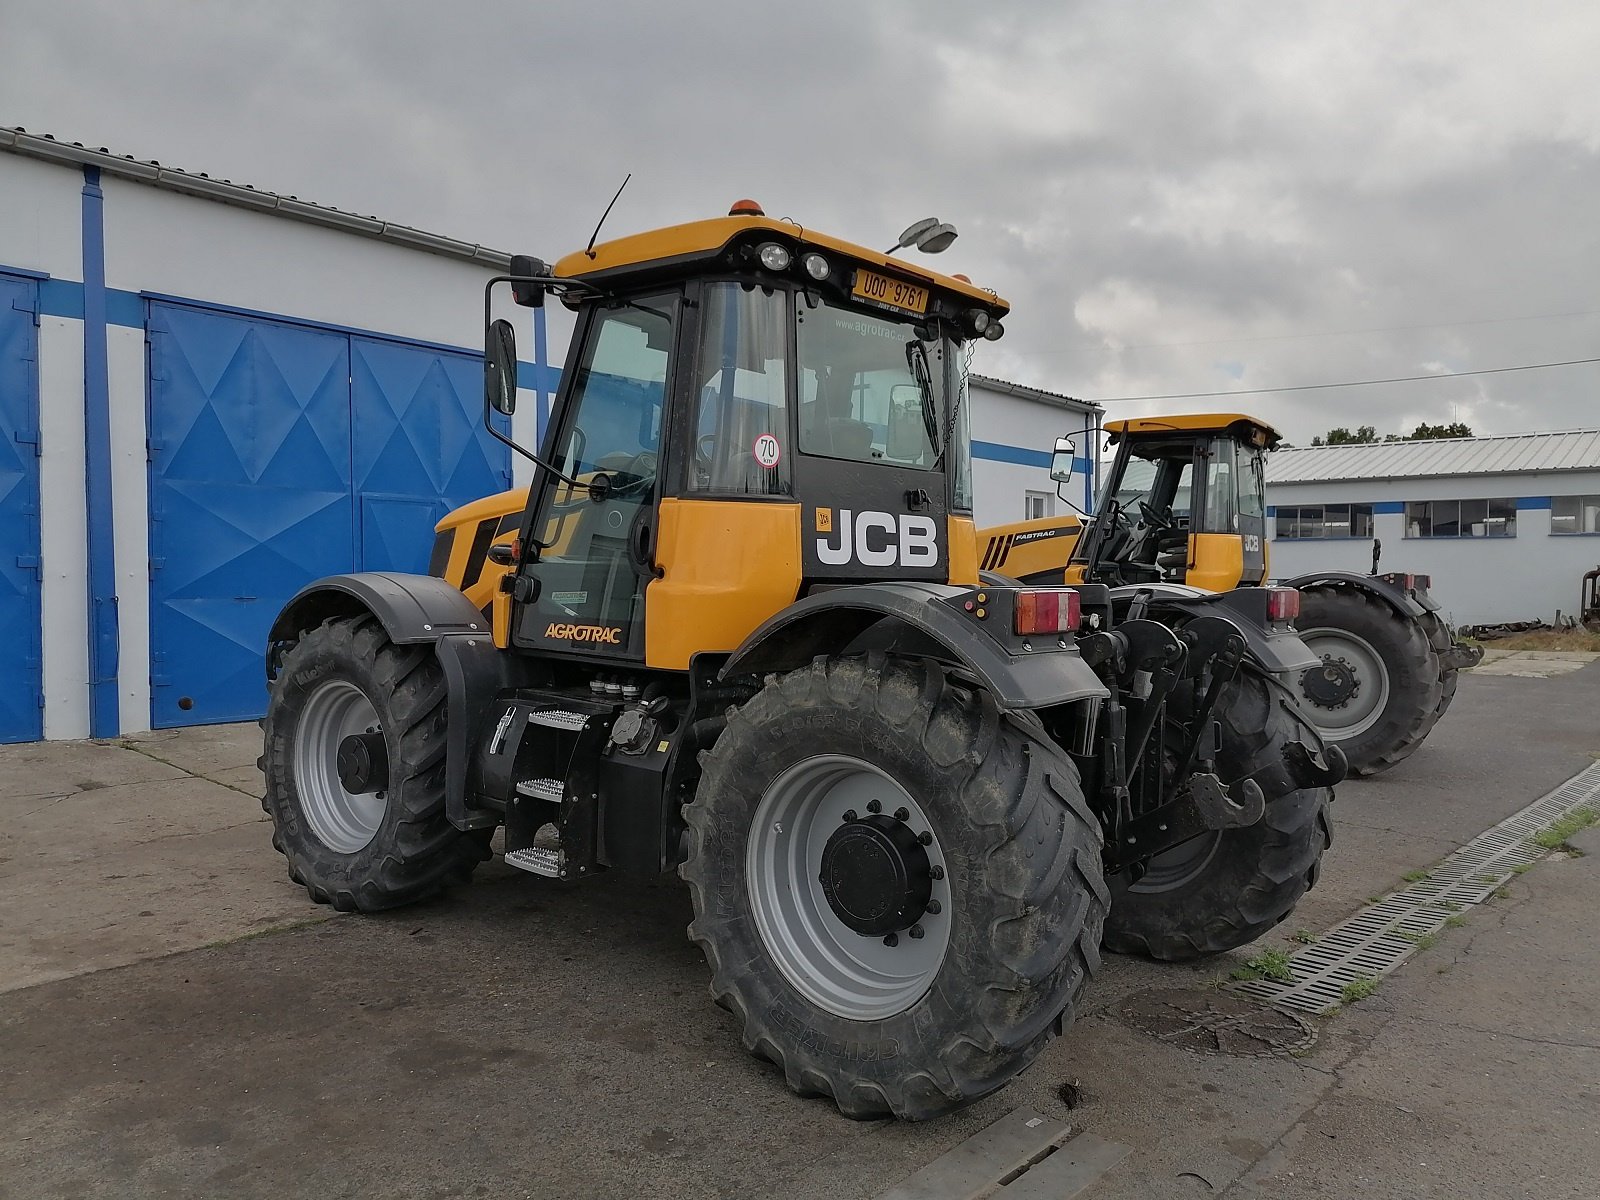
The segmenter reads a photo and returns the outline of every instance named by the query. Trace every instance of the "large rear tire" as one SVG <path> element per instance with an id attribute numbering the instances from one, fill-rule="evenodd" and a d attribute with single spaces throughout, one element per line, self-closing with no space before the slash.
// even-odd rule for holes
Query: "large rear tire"
<path id="1" fill-rule="evenodd" d="M 1280 769 L 1285 745 L 1296 740 L 1320 751 L 1321 742 L 1286 688 L 1254 669 L 1244 668 L 1224 693 L 1217 712 L 1222 731 L 1218 751 L 1218 774 L 1226 784 L 1252 776 L 1262 783 L 1267 805 L 1262 819 L 1254 825 L 1211 831 L 1153 857 L 1137 882 L 1126 871 L 1108 878 L 1113 903 L 1105 927 L 1105 948 L 1166 961 L 1188 960 L 1247 945 L 1284 920 L 1316 880 L 1323 852 L 1332 843 L 1327 811 L 1332 789 L 1316 788 L 1286 791 L 1287 778 Z"/>
<path id="2" fill-rule="evenodd" d="M 1443 673 L 1423 622 L 1399 614 L 1392 606 L 1360 589 L 1315 585 L 1302 589 L 1300 615 L 1296 623 L 1302 639 L 1324 664 L 1304 671 L 1297 682 L 1302 705 L 1326 742 L 1337 744 L 1346 755 L 1351 775 L 1372 776 L 1404 760 L 1418 748 L 1443 711 Z"/>
<path id="3" fill-rule="evenodd" d="M 375 617 L 334 618 L 307 634 L 286 653 L 271 692 L 264 728 L 265 810 L 274 822 L 273 845 L 288 858 L 290 878 L 305 886 L 312 899 L 344 911 L 378 911 L 424 899 L 448 885 L 465 882 L 478 863 L 489 856 L 490 830 L 462 832 L 449 823 L 445 809 L 445 680 L 430 645 L 393 645 Z M 338 768 L 339 747 L 350 735 L 373 737 L 372 757 L 384 762 L 379 789 L 353 792 L 345 787 Z"/>
<path id="4" fill-rule="evenodd" d="M 989 1094 L 1020 1072 L 1071 1019 L 1081 991 L 1096 969 L 1107 895 L 1101 873 L 1101 836 L 1072 763 L 1037 727 L 1003 715 L 986 693 L 951 682 L 938 665 L 875 657 L 824 659 L 773 680 L 736 713 L 705 760 L 696 799 L 685 810 L 692 838 L 683 871 L 696 913 L 688 931 L 710 961 L 712 995 L 741 1021 L 745 1048 L 781 1067 L 790 1088 L 803 1095 L 828 1095 L 848 1117 L 931 1118 Z M 862 832 L 862 853 L 846 855 L 844 828 Z M 920 895 L 898 880 L 932 880 Z"/>

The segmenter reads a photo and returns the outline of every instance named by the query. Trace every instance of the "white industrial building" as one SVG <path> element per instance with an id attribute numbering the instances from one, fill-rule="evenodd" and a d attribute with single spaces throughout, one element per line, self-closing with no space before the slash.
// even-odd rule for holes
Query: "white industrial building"
<path id="1" fill-rule="evenodd" d="M 1070 513 L 1069 503 L 1086 513 L 1091 511 L 1097 482 L 1094 466 L 1103 411 L 1097 404 L 976 374 L 969 378 L 974 474 L 974 518 L 978 528 Z M 1060 496 L 1049 475 L 1050 458 L 1057 437 L 1072 437 L 1076 447 L 1073 479 L 1061 488 Z"/>
<path id="2" fill-rule="evenodd" d="M 1600 429 L 1504 436 L 1280 449 L 1269 456 L 1267 470 L 1272 573 L 1281 578 L 1320 568 L 1370 571 L 1375 545 L 1381 543 L 1380 569 L 1430 575 L 1433 594 L 1454 624 L 1480 624 L 1539 619 L 1551 622 L 1558 611 L 1571 616 L 1579 606 L 1581 575 L 1600 564 Z"/>
<path id="3" fill-rule="evenodd" d="M 276 609 L 311 577 L 354 569 L 425 569 L 430 538 L 414 536 L 450 507 L 512 483 L 510 454 L 482 432 L 482 284 L 508 262 L 504 253 L 211 178 L 0 128 L 0 589 L 0 742 L 109 735 L 163 726 L 253 718 L 264 708 L 263 639 Z M 517 419 L 529 439 L 538 407 L 531 389 Z M 528 363 L 523 385 L 551 384 Z M 532 349 L 525 310 L 512 309 Z"/>
<path id="4" fill-rule="evenodd" d="M 425 570 L 432 523 L 450 507 L 525 480 L 525 464 L 481 431 L 482 285 L 507 266 L 507 253 L 246 186 L 16 130 L 0 129 L 0 630 L 0 742 L 115 735 L 156 727 L 250 719 L 264 709 L 263 641 L 273 614 L 300 586 L 318 576 L 353 570 Z M 1054 438 L 1096 426 L 1097 409 L 1062 397 L 979 377 L 971 393 L 980 525 L 1059 511 L 1047 466 Z M 557 374 L 544 345 L 543 310 L 506 309 L 522 340 L 522 399 L 513 436 L 530 445 Z M 1082 507 L 1090 494 L 1086 438 L 1080 440 Z"/>

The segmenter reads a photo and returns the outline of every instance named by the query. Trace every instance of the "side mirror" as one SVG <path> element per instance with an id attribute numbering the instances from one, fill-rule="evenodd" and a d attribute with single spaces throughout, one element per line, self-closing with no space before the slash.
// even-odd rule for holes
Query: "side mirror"
<path id="1" fill-rule="evenodd" d="M 514 413 L 516 406 L 517 378 L 517 353 L 513 326 L 505 319 L 496 319 L 487 330 L 484 362 L 486 403 L 499 412 L 508 416 Z"/>
<path id="2" fill-rule="evenodd" d="M 888 458 L 903 462 L 917 460 L 926 452 L 930 441 L 921 405 L 921 389 L 916 384 L 891 386 L 886 437 L 886 454 Z"/>
<path id="3" fill-rule="evenodd" d="M 1051 460 L 1050 475 L 1054 482 L 1063 483 L 1071 479 L 1073 472 L 1073 466 L 1076 455 L 1075 443 L 1069 437 L 1061 437 L 1056 440 Z"/>

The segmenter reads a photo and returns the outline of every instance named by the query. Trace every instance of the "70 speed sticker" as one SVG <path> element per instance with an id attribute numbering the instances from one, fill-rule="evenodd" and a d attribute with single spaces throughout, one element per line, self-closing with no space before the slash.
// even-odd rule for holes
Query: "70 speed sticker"
<path id="1" fill-rule="evenodd" d="M 781 448 L 778 440 L 772 433 L 763 433 L 755 441 L 753 445 L 753 455 L 757 462 L 764 468 L 771 468 L 777 465 L 781 457 Z"/>

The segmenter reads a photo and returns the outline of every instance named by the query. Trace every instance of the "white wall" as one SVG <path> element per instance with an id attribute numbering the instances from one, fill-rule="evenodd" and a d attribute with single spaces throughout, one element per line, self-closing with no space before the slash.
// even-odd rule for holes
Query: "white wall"
<path id="1" fill-rule="evenodd" d="M 0 154 L 0 266 L 19 267 L 81 282 L 81 208 L 79 196 L 83 182 L 82 172 L 7 154 Z"/>
<path id="2" fill-rule="evenodd" d="M 1540 619 L 1551 622 L 1557 609 L 1569 615 L 1578 607 L 1582 573 L 1600 565 L 1600 536 L 1551 535 L 1549 509 L 1534 508 L 1518 510 L 1516 537 L 1443 539 L 1405 537 L 1404 514 L 1375 514 L 1374 535 L 1383 542 L 1379 571 L 1402 571 L 1431 575 L 1433 595 L 1454 624 L 1475 624 Z M 1600 493 L 1600 472 L 1562 472 L 1431 479 L 1269 485 L 1269 503 L 1275 507 L 1309 504 L 1468 498 L 1511 498 Z M 1271 565 L 1273 576 L 1283 578 L 1319 569 L 1369 570 L 1373 545 L 1371 539 L 1282 541 L 1272 538 Z"/>

